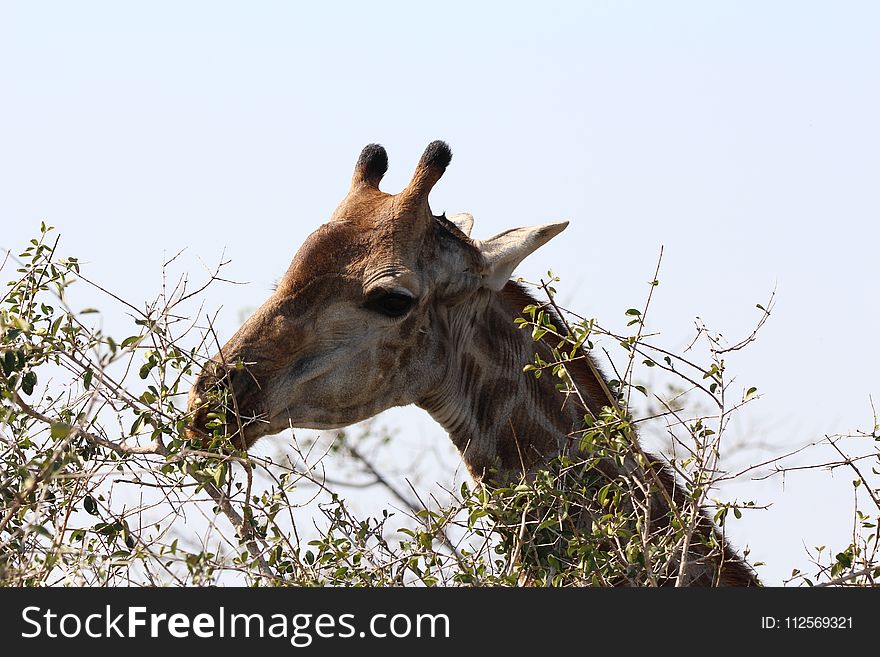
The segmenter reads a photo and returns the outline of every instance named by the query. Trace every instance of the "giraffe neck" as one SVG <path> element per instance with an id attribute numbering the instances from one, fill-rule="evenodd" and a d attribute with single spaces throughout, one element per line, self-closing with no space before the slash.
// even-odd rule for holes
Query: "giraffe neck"
<path id="1" fill-rule="evenodd" d="M 577 442 L 576 431 L 582 427 L 585 410 L 579 400 L 568 399 L 556 389 L 557 379 L 549 371 L 539 378 L 523 371 L 523 365 L 532 362 L 536 351 L 545 362 L 553 362 L 550 347 L 532 339 L 530 331 L 517 328 L 514 323 L 524 307 L 535 302 L 519 285 L 509 283 L 500 294 L 487 292 L 470 306 L 448 315 L 446 325 L 450 339 L 450 363 L 442 382 L 419 402 L 448 432 L 474 479 L 487 484 L 502 486 L 516 482 L 548 462 Z M 717 531 L 704 511 L 700 511 L 695 526 L 695 538 L 690 546 L 688 566 L 680 583 L 687 585 L 726 585 L 749 586 L 759 584 L 755 574 Z M 671 469 L 649 455 L 660 490 L 653 488 L 651 520 L 655 527 L 667 525 L 670 498 L 678 506 L 685 500 Z M 595 414 L 608 402 L 601 382 L 596 378 L 597 369 L 583 365 L 569 370 L 589 411 Z M 628 454 L 622 466 L 607 458 L 598 467 L 612 479 L 622 468 L 649 483 L 648 474 Z M 704 544 L 710 535 L 721 549 L 710 549 Z M 678 581 L 668 577 L 667 583 Z"/>
<path id="2" fill-rule="evenodd" d="M 523 367 L 532 361 L 536 352 L 547 362 L 553 360 L 549 347 L 532 339 L 530 331 L 517 328 L 513 322 L 525 306 L 536 302 L 518 285 L 510 282 L 501 293 L 485 292 L 467 308 L 457 308 L 448 317 L 451 348 L 450 364 L 442 383 L 418 404 L 446 429 L 475 479 L 502 485 L 515 480 L 545 463 L 568 448 L 572 441 L 572 432 L 582 427 L 584 410 L 578 401 L 565 398 L 555 387 L 560 380 L 547 371 L 539 378 L 523 371 Z M 587 395 L 586 403 L 594 410 L 603 406 L 601 387 L 588 372 L 582 372 L 579 388 Z"/>

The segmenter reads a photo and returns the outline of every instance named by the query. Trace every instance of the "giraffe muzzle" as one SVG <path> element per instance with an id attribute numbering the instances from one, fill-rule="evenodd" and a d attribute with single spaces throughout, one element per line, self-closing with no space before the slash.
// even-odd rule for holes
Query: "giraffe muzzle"
<path id="1" fill-rule="evenodd" d="M 246 449 L 250 444 L 247 427 L 251 424 L 247 419 L 257 417 L 255 398 L 259 388 L 253 375 L 243 367 L 226 368 L 214 360 L 206 364 L 189 393 L 188 406 L 188 414 L 190 418 L 186 431 L 187 438 L 192 441 L 197 441 L 205 446 L 225 437 L 237 449 Z"/>

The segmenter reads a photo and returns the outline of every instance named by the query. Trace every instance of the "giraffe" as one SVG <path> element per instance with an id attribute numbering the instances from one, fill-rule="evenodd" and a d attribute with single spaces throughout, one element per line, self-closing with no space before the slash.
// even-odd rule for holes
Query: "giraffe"
<path id="1" fill-rule="evenodd" d="M 526 305 L 537 303 L 523 287 L 509 279 L 521 261 L 566 228 L 568 221 L 508 230 L 484 241 L 470 238 L 474 217 L 466 213 L 450 216 L 432 214 L 427 197 L 452 160 L 448 144 L 438 140 L 427 146 L 406 189 L 393 196 L 378 189 L 389 163 L 385 149 L 377 144 L 366 145 L 356 163 L 350 189 L 329 220 L 306 239 L 272 294 L 204 367 L 190 393 L 191 436 L 196 436 L 212 406 L 206 401 L 213 386 L 224 385 L 235 401 L 239 425 L 229 429 L 236 447 L 245 451 L 262 437 L 293 428 L 328 430 L 355 424 L 391 407 L 414 404 L 428 412 L 447 432 L 475 481 L 489 487 L 509 485 L 541 468 L 567 450 L 572 433 L 583 426 L 584 408 L 564 403 L 550 376 L 538 378 L 522 371 L 537 353 L 549 361 L 552 347 L 537 341 L 513 324 Z M 695 585 L 757 585 L 757 578 L 702 512 L 696 523 L 695 535 L 686 569 L 663 583 Z M 649 472 L 653 477 L 652 516 L 657 524 L 668 523 L 669 509 L 683 494 L 670 469 L 652 457 Z M 608 402 L 600 370 L 584 366 L 571 372 L 589 411 L 597 415 Z M 599 469 L 610 476 L 645 471 L 633 453 L 622 459 L 602 459 Z M 707 537 L 714 537 L 715 549 L 704 547 Z"/>

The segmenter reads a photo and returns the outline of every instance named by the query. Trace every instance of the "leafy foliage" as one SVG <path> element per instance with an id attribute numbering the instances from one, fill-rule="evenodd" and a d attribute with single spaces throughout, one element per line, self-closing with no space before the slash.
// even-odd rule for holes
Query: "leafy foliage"
<path id="1" fill-rule="evenodd" d="M 732 346 L 700 325 L 696 336 L 705 345 L 707 363 L 660 347 L 646 328 L 654 289 L 659 283 L 655 272 L 646 304 L 623 312 L 624 332 L 615 332 L 557 306 L 553 274 L 537 285 L 547 302 L 526 307 L 516 324 L 552 346 L 553 358 L 527 364 L 531 376 L 555 376 L 561 394 L 584 409 L 584 427 L 569 438 L 574 448 L 534 475 L 511 486 L 491 488 L 464 482 L 442 500 L 421 501 L 415 490 L 404 492 L 375 464 L 369 453 L 388 448 L 387 435 L 339 433 L 331 442 L 291 436 L 291 448 L 269 458 L 240 453 L 231 445 L 224 427 L 235 423 L 234 406 L 220 399 L 203 436 L 189 438 L 185 399 L 193 378 L 207 360 L 215 340 L 211 321 L 202 327 L 187 308 L 219 275 L 192 291 L 183 278 L 150 303 L 138 308 L 88 280 L 76 258 L 59 256 L 54 229 L 42 224 L 40 234 L 12 261 L 16 273 L 0 300 L 0 583 L 7 586 L 243 583 L 264 586 L 291 584 L 351 586 L 446 585 L 654 585 L 673 582 L 690 556 L 720 549 L 715 534 L 697 539 L 702 509 L 709 508 L 723 535 L 727 524 L 758 503 L 715 500 L 717 485 L 732 477 L 721 468 L 722 445 L 731 416 L 759 397 L 754 386 L 743 387 L 730 380 L 727 370 L 729 355 L 748 346 L 770 314 L 772 303 L 761 305 L 756 331 Z M 822 439 L 839 453 L 839 460 L 814 466 L 852 469 L 855 505 L 852 543 L 835 549 L 819 546 L 814 550 L 815 573 L 792 572 L 793 582 L 871 585 L 876 577 L 880 426 L 870 431 Z M 610 346 L 622 354 L 607 387 L 608 404 L 599 414 L 588 411 L 570 369 Z M 93 286 L 132 317 L 132 333 L 118 340 L 102 332 L 96 309 L 70 309 L 68 289 L 75 282 Z M 382 488 L 399 509 L 359 518 L 345 493 L 358 488 Z M 656 479 L 660 467 L 671 467 L 684 493 L 659 520 L 650 508 L 662 488 Z M 635 430 L 644 435 L 654 432 L 665 437 L 667 466 L 656 463 L 641 448 Z M 675 382 L 666 392 L 653 392 L 642 372 L 661 372 Z M 336 481 L 326 475 L 328 460 L 355 468 L 352 478 Z M 844 451 L 844 438 L 870 442 L 871 448 L 855 458 Z M 744 469 L 739 477 L 769 466 L 785 471 L 784 455 Z"/>

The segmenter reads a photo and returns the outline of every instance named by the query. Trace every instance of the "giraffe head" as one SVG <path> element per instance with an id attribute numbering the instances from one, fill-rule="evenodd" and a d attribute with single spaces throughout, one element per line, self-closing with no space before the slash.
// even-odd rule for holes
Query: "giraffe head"
<path id="1" fill-rule="evenodd" d="M 194 429 L 201 429 L 211 408 L 211 391 L 220 386 L 228 391 L 241 422 L 227 428 L 237 446 L 246 449 L 262 436 L 277 433 L 287 428 L 333 429 L 362 421 L 388 408 L 417 402 L 443 382 L 458 328 L 472 320 L 468 310 L 477 301 L 502 289 L 521 260 L 564 229 L 568 222 L 508 230 L 488 240 L 474 241 L 469 236 L 473 221 L 467 213 L 448 218 L 431 214 L 427 196 L 452 159 L 447 144 L 437 140 L 426 148 L 406 189 L 393 196 L 378 189 L 389 162 L 384 148 L 373 143 L 364 148 L 355 167 L 350 191 L 328 221 L 306 239 L 270 298 L 250 317 L 201 372 L 188 400 Z"/>

